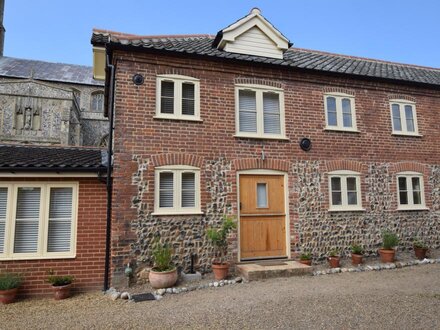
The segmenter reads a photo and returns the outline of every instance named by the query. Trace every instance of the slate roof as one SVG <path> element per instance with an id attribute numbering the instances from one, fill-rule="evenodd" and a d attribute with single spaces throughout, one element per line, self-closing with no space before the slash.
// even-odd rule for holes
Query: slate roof
<path id="1" fill-rule="evenodd" d="M 107 164 L 107 152 L 101 149 L 95 148 L 69 147 L 49 147 L 21 145 L 0 145 L 0 171 L 73 171 L 90 172 L 105 171 Z"/>
<path id="2" fill-rule="evenodd" d="M 192 54 L 215 58 L 221 58 L 251 62 L 262 63 L 286 67 L 316 71 L 383 79 L 440 86 L 440 69 L 362 58 L 329 53 L 292 47 L 285 52 L 283 59 L 279 59 L 250 55 L 231 53 L 213 47 L 214 36 L 208 35 L 158 36 L 139 36 L 104 30 L 95 29 L 91 40 L 92 44 L 99 45 L 108 44 L 115 47 L 132 47 L 141 49 L 186 54 Z"/>
<path id="3" fill-rule="evenodd" d="M 103 86 L 103 82 L 93 79 L 93 71 L 92 67 L 86 66 L 60 63 L 56 63 L 8 57 L 0 57 L 0 76 L 6 77 L 25 78 L 30 78 L 32 77 L 37 80 L 68 83 Z"/>

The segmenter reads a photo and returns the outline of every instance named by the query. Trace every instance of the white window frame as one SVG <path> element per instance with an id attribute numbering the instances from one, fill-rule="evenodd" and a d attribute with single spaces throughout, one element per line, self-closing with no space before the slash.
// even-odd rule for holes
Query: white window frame
<path id="1" fill-rule="evenodd" d="M 154 209 L 153 215 L 169 215 L 192 214 L 204 214 L 201 210 L 200 195 L 200 169 L 196 167 L 183 165 L 173 165 L 169 166 L 161 166 L 155 168 L 155 176 Z M 195 206 L 191 208 L 185 207 L 181 207 L 181 184 L 182 186 L 181 178 L 183 173 L 193 173 L 195 176 Z M 173 174 L 173 207 L 159 207 L 160 185 L 160 174 L 165 172 Z"/>
<path id="2" fill-rule="evenodd" d="M 339 170 L 337 171 L 333 171 L 328 173 L 328 180 L 329 202 L 329 211 L 362 211 L 366 210 L 362 207 L 361 182 L 361 174 L 358 172 L 346 170 Z M 355 177 L 356 181 L 357 205 L 349 205 L 347 198 L 348 193 L 347 190 L 347 177 Z M 340 178 L 341 182 L 341 195 L 342 205 L 333 205 L 332 200 L 332 192 L 331 179 L 333 178 Z"/>
<path id="3" fill-rule="evenodd" d="M 8 187 L 8 198 L 6 212 L 5 241 L 3 253 L 0 253 L 0 261 L 5 260 L 26 260 L 47 259 L 76 258 L 77 226 L 78 204 L 78 182 L 28 182 L 22 181 L 20 182 L 13 182 L 5 184 L 0 184 L 0 187 Z M 14 253 L 14 244 L 17 202 L 18 188 L 27 187 L 40 188 L 40 208 L 39 227 L 37 253 Z M 70 251 L 66 252 L 47 252 L 49 216 L 50 193 L 50 188 L 72 188 L 72 218 L 70 244 Z"/>
<path id="4" fill-rule="evenodd" d="M 423 174 L 421 173 L 409 171 L 401 172 L 396 174 L 396 181 L 397 187 L 396 185 L 397 197 L 397 206 L 398 204 L 397 210 L 427 210 L 424 191 L 424 185 Z M 407 188 L 408 196 L 408 204 L 400 204 L 400 195 L 399 182 L 399 178 L 403 178 L 402 177 L 406 179 Z M 420 185 L 421 199 L 421 204 L 414 204 L 413 197 L 413 193 L 412 180 L 415 177 L 419 178 Z"/>
<path id="5" fill-rule="evenodd" d="M 394 135 L 418 136 L 420 136 L 418 129 L 417 116 L 416 107 L 416 103 L 411 101 L 400 99 L 389 99 L 389 104 L 392 133 Z M 414 128 L 414 132 L 408 131 L 407 128 L 405 109 L 406 104 L 412 107 L 413 112 Z M 392 107 L 393 104 L 398 104 L 399 106 L 401 122 L 401 126 L 402 130 L 400 131 L 395 130 L 394 125 L 394 121 Z"/>
<path id="6" fill-rule="evenodd" d="M 344 131 L 351 132 L 358 132 L 357 125 L 356 116 L 356 112 L 355 97 L 352 95 L 344 93 L 333 93 L 324 93 L 324 100 L 325 122 L 326 120 L 325 127 L 326 130 Z M 343 118 L 342 99 L 349 99 L 351 105 L 352 127 L 343 127 Z M 336 107 L 337 125 L 329 125 L 328 111 L 327 104 L 327 97 L 334 97 L 336 100 Z"/>
<path id="7" fill-rule="evenodd" d="M 178 120 L 195 121 L 201 121 L 200 116 L 200 83 L 199 79 L 187 76 L 179 75 L 168 74 L 166 75 L 157 75 L 156 86 L 156 113 L 155 118 L 170 119 Z M 163 81 L 172 82 L 174 83 L 174 113 L 172 114 L 161 113 L 161 84 Z M 182 114 L 182 83 L 194 84 L 194 115 L 186 115 Z"/>
<path id="8" fill-rule="evenodd" d="M 265 139 L 287 139 L 285 131 L 285 117 L 284 94 L 283 89 L 270 86 L 250 84 L 235 84 L 235 115 L 236 131 L 235 136 L 238 137 L 256 138 Z M 256 133 L 250 132 L 240 132 L 239 113 L 239 90 L 248 91 L 256 92 L 257 131 Z M 273 93 L 279 95 L 280 127 L 280 134 L 272 134 L 264 133 L 263 97 L 263 93 Z"/>

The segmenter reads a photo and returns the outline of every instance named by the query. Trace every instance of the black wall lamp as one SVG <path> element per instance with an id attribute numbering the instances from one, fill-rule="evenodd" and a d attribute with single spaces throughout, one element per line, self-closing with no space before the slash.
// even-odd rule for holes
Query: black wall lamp
<path id="1" fill-rule="evenodd" d="M 311 150 L 312 144 L 311 140 L 308 138 L 302 138 L 299 145 L 300 145 L 301 149 L 305 151 L 307 151 Z"/>
<path id="2" fill-rule="evenodd" d="M 144 82 L 144 77 L 140 74 L 135 74 L 132 79 L 134 84 L 137 85 L 142 85 Z"/>

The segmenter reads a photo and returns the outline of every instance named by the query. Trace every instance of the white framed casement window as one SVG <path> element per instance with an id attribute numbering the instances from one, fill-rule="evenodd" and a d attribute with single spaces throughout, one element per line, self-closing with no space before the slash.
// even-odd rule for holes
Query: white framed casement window
<path id="1" fill-rule="evenodd" d="M 418 129 L 416 111 L 415 103 L 410 101 L 404 100 L 390 100 L 390 106 L 392 126 L 392 134 L 401 135 L 410 135 L 419 136 Z"/>
<path id="2" fill-rule="evenodd" d="M 156 100 L 156 118 L 176 119 L 181 120 L 200 121 L 200 88 L 199 79 L 178 75 L 157 75 Z"/>
<path id="3" fill-rule="evenodd" d="M 330 94 L 324 94 L 325 115 L 326 121 L 326 129 L 331 130 L 346 131 L 350 131 L 357 132 L 356 118 L 355 105 L 355 100 L 354 96 L 348 94 L 340 93 L 332 93 Z"/>
<path id="4" fill-rule="evenodd" d="M 235 86 L 236 127 L 236 137 L 248 137 L 270 139 L 286 139 L 285 132 L 284 93 L 282 89 L 269 86 L 252 85 L 240 84 Z"/>
<path id="5" fill-rule="evenodd" d="M 163 166 L 155 168 L 155 186 L 154 215 L 185 214 L 202 214 L 200 203 L 200 169 L 192 166 L 176 165 L 171 166 Z"/>
<path id="6" fill-rule="evenodd" d="M 334 171 L 328 173 L 329 181 L 329 211 L 363 211 L 361 195 L 360 173 L 352 171 Z"/>
<path id="7" fill-rule="evenodd" d="M 78 183 L 33 183 L 19 182 L 0 185 L 0 259 L 15 260 L 61 258 L 75 258 L 76 248 L 77 208 L 78 192 Z"/>
<path id="8" fill-rule="evenodd" d="M 397 174 L 398 205 L 398 210 L 409 210 L 426 209 L 424 191 L 423 175 L 421 173 L 413 172 L 401 172 Z"/>

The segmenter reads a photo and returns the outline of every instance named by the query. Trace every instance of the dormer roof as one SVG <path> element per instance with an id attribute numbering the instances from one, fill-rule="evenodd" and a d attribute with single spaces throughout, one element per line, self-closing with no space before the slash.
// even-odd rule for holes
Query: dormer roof
<path id="1" fill-rule="evenodd" d="M 217 49 L 227 51 L 227 52 L 282 59 L 285 51 L 292 45 L 286 37 L 278 30 L 265 18 L 261 15 L 261 11 L 257 8 L 253 8 L 249 14 L 241 19 L 218 32 L 213 44 Z"/>

